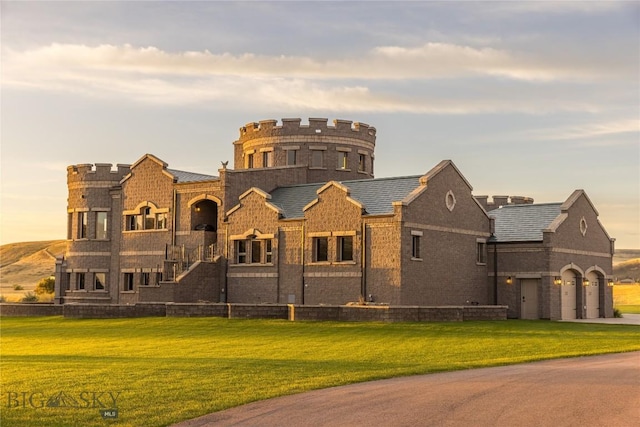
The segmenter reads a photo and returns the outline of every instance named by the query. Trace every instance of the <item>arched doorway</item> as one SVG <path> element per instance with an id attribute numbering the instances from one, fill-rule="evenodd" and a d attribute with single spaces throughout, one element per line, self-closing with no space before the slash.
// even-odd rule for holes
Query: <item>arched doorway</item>
<path id="1" fill-rule="evenodd" d="M 600 298 L 601 286 L 603 286 L 604 280 L 604 275 L 595 269 L 588 269 L 585 277 L 589 281 L 587 286 L 584 286 L 586 312 L 585 317 L 589 319 L 600 317 Z"/>
<path id="2" fill-rule="evenodd" d="M 562 320 L 577 319 L 576 300 L 576 281 L 577 275 L 575 270 L 567 269 L 562 272 L 561 299 L 561 316 Z"/>

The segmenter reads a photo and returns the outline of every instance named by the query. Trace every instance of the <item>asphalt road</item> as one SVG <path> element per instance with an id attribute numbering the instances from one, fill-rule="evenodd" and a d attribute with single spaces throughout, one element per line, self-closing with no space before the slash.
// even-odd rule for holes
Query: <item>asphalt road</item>
<path id="1" fill-rule="evenodd" d="M 252 403 L 180 423 L 175 427 L 257 426 L 261 427 L 304 426 L 504 426 L 512 427 L 575 426 L 640 426 L 640 352 L 563 359 L 507 366 L 389 379 L 326 389 Z"/>

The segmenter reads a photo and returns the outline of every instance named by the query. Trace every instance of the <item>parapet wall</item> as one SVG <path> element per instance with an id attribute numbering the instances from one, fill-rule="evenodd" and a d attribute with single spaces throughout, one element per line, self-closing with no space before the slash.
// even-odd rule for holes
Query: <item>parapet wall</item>
<path id="1" fill-rule="evenodd" d="M 251 122 L 240 128 L 240 137 L 237 143 L 243 143 L 251 139 L 270 137 L 303 136 L 318 136 L 341 137 L 357 138 L 371 143 L 375 143 L 376 133 L 376 128 L 363 123 L 339 119 L 333 120 L 333 126 L 327 125 L 328 119 L 324 118 L 309 118 L 309 125 L 301 125 L 301 118 L 284 118 L 280 126 L 277 125 L 277 120 L 270 119 L 257 122 Z"/>
<path id="2" fill-rule="evenodd" d="M 112 164 L 108 163 L 97 163 L 95 164 L 83 164 L 71 165 L 67 167 L 67 174 L 68 182 L 91 181 L 114 181 L 118 182 L 123 179 L 126 175 L 130 173 L 130 165 L 126 164 L 117 164 L 115 170 Z"/>
<path id="3" fill-rule="evenodd" d="M 521 196 L 508 196 L 496 195 L 492 196 L 492 201 L 489 201 L 489 196 L 484 195 L 480 196 L 473 196 L 483 207 L 487 212 L 498 208 L 502 206 L 510 205 L 514 205 L 533 204 L 535 199 L 529 197 Z"/>
<path id="4" fill-rule="evenodd" d="M 120 318 L 153 317 L 219 317 L 231 319 L 280 319 L 294 321 L 359 321 L 404 322 L 465 321 L 486 320 L 507 320 L 507 306 L 457 306 L 435 307 L 413 306 L 337 306 L 269 304 L 188 303 L 139 303 L 128 305 L 73 304 L 58 305 L 48 304 L 0 304 L 0 315 L 4 317 L 15 316 L 40 316 L 63 315 L 68 318 Z"/>

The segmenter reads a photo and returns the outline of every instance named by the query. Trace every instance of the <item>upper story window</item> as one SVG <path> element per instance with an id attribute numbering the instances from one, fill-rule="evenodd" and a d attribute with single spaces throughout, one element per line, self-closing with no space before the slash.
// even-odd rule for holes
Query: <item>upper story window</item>
<path id="1" fill-rule="evenodd" d="M 338 169 L 340 169 L 344 170 L 348 169 L 348 152 L 341 151 L 339 152 L 338 153 L 338 166 L 337 164 Z"/>
<path id="2" fill-rule="evenodd" d="M 411 231 L 412 243 L 411 250 L 411 254 L 412 260 L 422 260 L 421 247 L 421 240 L 423 235 L 423 231 Z"/>
<path id="3" fill-rule="evenodd" d="M 124 273 L 124 281 L 123 290 L 127 292 L 133 291 L 134 289 L 134 273 L 132 273 L 126 272 L 128 273 Z"/>
<path id="4" fill-rule="evenodd" d="M 311 167 L 314 168 L 323 168 L 324 166 L 324 151 L 320 150 L 311 150 Z"/>
<path id="5" fill-rule="evenodd" d="M 130 231 L 153 230 L 163 230 L 167 229 L 168 218 L 167 209 L 159 209 L 147 202 L 147 205 L 139 208 L 139 210 L 125 211 L 125 230 Z"/>
<path id="6" fill-rule="evenodd" d="M 290 149 L 292 150 L 287 150 L 287 165 L 296 165 L 297 163 L 297 150 Z"/>
<path id="7" fill-rule="evenodd" d="M 313 262 L 324 262 L 328 261 L 328 237 L 313 237 L 312 243 L 313 245 Z"/>
<path id="8" fill-rule="evenodd" d="M 346 261 L 354 261 L 353 252 L 353 236 L 339 236 L 337 239 L 337 246 L 338 252 L 337 257 L 337 261 L 341 262 Z"/>
<path id="9" fill-rule="evenodd" d="M 476 255 L 476 260 L 477 264 L 486 264 L 487 260 L 487 254 L 486 241 L 479 239 L 478 239 L 476 243 L 477 254 Z"/>
<path id="10" fill-rule="evenodd" d="M 79 290 L 85 290 L 85 273 L 76 273 L 76 289 Z"/>
<path id="11" fill-rule="evenodd" d="M 80 239 L 84 239 L 88 238 L 87 231 L 88 233 L 88 217 L 87 212 L 79 212 L 78 215 L 78 238 Z"/>
<path id="12" fill-rule="evenodd" d="M 237 264 L 270 264 L 273 262 L 272 243 L 272 239 L 263 239 L 249 238 L 247 239 L 234 240 L 235 262 Z"/>
<path id="13" fill-rule="evenodd" d="M 95 238 L 100 240 L 104 240 L 108 238 L 108 234 L 107 230 L 108 224 L 107 212 L 96 212 L 96 227 Z"/>
<path id="14" fill-rule="evenodd" d="M 249 168 L 254 168 L 254 155 L 253 153 L 249 153 L 246 157 L 246 168 L 251 169 Z"/>
<path id="15" fill-rule="evenodd" d="M 358 169 L 359 172 L 365 172 L 366 170 L 366 155 L 364 154 L 359 154 L 359 158 Z"/>
<path id="16" fill-rule="evenodd" d="M 273 151 L 266 151 L 262 153 L 262 167 L 272 167 L 273 165 Z"/>

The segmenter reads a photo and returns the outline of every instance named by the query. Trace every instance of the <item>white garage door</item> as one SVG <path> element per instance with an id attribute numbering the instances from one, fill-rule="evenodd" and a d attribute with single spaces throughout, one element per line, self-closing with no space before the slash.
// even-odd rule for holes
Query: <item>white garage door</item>
<path id="1" fill-rule="evenodd" d="M 589 286 L 585 286 L 585 296 L 586 314 L 586 318 L 599 318 L 599 288 L 600 284 L 597 275 L 593 272 L 587 274 L 587 278 L 589 281 Z"/>
<path id="2" fill-rule="evenodd" d="M 576 319 L 576 277 L 574 273 L 570 271 L 565 271 L 562 275 L 561 297 L 562 315 L 562 320 L 567 320 Z"/>

